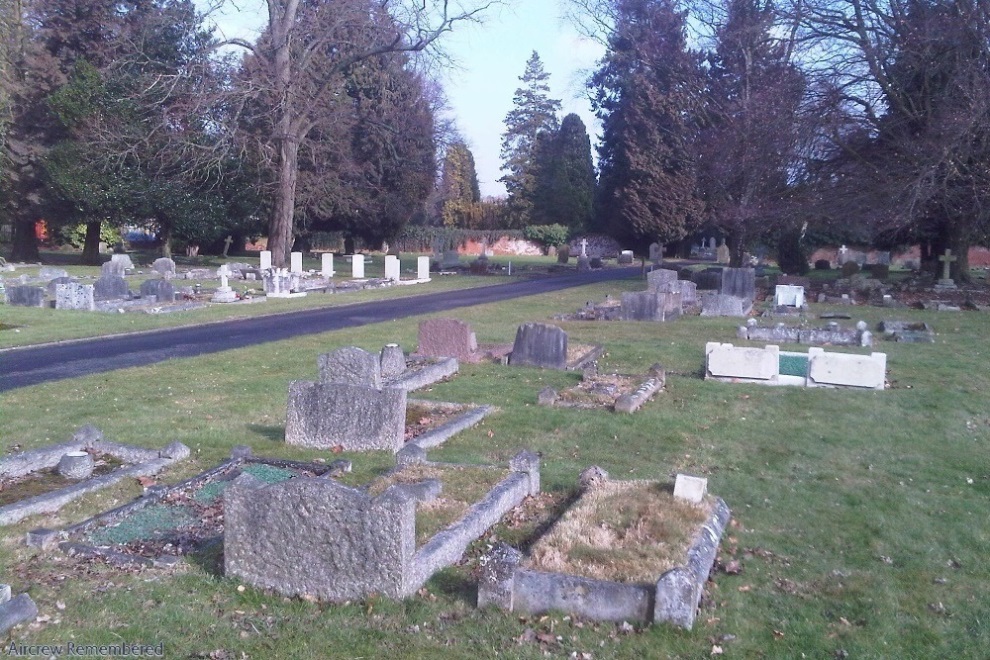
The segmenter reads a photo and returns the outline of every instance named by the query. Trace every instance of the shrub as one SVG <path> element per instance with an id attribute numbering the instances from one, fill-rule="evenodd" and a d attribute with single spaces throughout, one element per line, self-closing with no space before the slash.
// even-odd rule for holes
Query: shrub
<path id="1" fill-rule="evenodd" d="M 545 255 L 550 247 L 565 244 L 569 236 L 570 228 L 560 224 L 552 224 L 550 225 L 534 225 L 525 227 L 523 231 L 523 235 L 526 239 L 542 245 Z"/>
<path id="2" fill-rule="evenodd" d="M 825 259 L 820 259 L 815 261 L 814 266 L 815 270 L 831 270 L 831 264 L 829 260 Z"/>
<path id="3" fill-rule="evenodd" d="M 842 265 L 842 277 L 847 278 L 861 271 L 859 264 L 854 261 L 848 261 Z"/>

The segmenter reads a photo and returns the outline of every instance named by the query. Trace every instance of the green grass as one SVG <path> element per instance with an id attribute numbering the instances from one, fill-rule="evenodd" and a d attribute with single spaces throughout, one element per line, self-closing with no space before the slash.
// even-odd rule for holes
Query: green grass
<path id="1" fill-rule="evenodd" d="M 542 488 L 561 500 L 573 493 L 579 470 L 596 463 L 616 478 L 668 479 L 679 470 L 709 477 L 709 491 L 727 501 L 734 519 L 721 545 L 721 561 L 740 560 L 741 574 L 716 573 L 692 632 L 654 625 L 625 635 L 617 626 L 565 619 L 563 615 L 528 617 L 474 608 L 476 558 L 491 536 L 475 545 L 462 565 L 443 570 L 427 584 L 427 591 L 398 603 L 375 597 L 347 604 L 317 604 L 259 591 L 218 575 L 215 561 L 190 561 L 174 573 L 120 570 L 23 546 L 26 530 L 72 523 L 138 496 L 141 487 L 131 481 L 83 498 L 54 515 L 38 516 L 0 531 L 0 579 L 31 595 L 48 621 L 13 631 L 13 640 L 25 643 L 165 642 L 167 657 L 194 657 L 223 649 L 232 657 L 453 658 L 535 658 L 590 653 L 596 658 L 708 658 L 715 643 L 730 657 L 887 658 L 984 658 L 990 645 L 990 566 L 985 559 L 990 536 L 990 426 L 985 313 L 947 313 L 855 307 L 852 314 L 872 324 L 891 317 L 931 324 L 937 333 L 935 344 L 879 343 L 873 350 L 886 351 L 892 389 L 883 392 L 764 387 L 701 380 L 705 341 L 738 342 L 732 319 L 687 317 L 669 324 L 581 322 L 561 323 L 575 342 L 605 344 L 601 370 L 641 374 L 656 361 L 666 368 L 668 387 L 632 415 L 536 406 L 537 392 L 548 384 L 558 389 L 577 383 L 579 374 L 487 365 L 463 365 L 459 376 L 416 397 L 498 406 L 498 411 L 430 453 L 433 460 L 474 463 L 504 462 L 523 447 L 543 454 Z M 18 443 L 24 450 L 66 439 L 80 424 L 95 423 L 109 439 L 156 448 L 178 439 L 193 448 L 193 458 L 167 471 L 163 479 L 173 483 L 215 465 L 237 444 L 250 444 L 257 454 L 300 460 L 349 458 L 358 476 L 371 479 L 393 464 L 385 453 L 339 455 L 287 446 L 282 442 L 288 381 L 316 376 L 316 355 L 351 343 L 377 352 L 388 341 L 413 349 L 419 317 L 386 323 L 17 390 L 0 395 L 0 451 Z M 644 288 L 642 281 L 603 284 L 457 311 L 456 316 L 472 324 L 479 342 L 511 342 L 518 324 L 576 310 L 587 300 Z M 519 531 L 502 526 L 493 535 L 508 539 Z M 541 637 L 525 642 L 530 627 Z"/>

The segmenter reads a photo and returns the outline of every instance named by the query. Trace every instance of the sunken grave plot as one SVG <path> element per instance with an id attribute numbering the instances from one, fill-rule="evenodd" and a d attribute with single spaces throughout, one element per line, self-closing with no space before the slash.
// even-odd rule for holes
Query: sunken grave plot
<path id="1" fill-rule="evenodd" d="M 656 481 L 612 481 L 602 469 L 594 467 L 583 472 L 580 479 L 582 492 L 578 499 L 530 549 L 526 555 L 501 542 L 483 557 L 478 596 L 478 606 L 494 605 L 512 612 L 538 614 L 558 610 L 595 620 L 616 621 L 665 622 L 688 629 L 692 627 L 701 595 L 715 560 L 718 546 L 731 514 L 723 500 L 707 495 L 707 480 L 679 475 L 672 495 L 670 485 Z"/>
<path id="2" fill-rule="evenodd" d="M 168 466 L 189 456 L 190 450 L 183 443 L 175 442 L 160 450 L 148 449 L 107 441 L 99 429 L 88 425 L 77 430 L 70 441 L 0 458 L 0 526 L 10 525 L 32 515 L 56 512 L 70 502 L 84 495 L 110 486 L 124 479 L 154 475 Z"/>
<path id="3" fill-rule="evenodd" d="M 583 409 L 607 409 L 616 412 L 632 413 L 638 409 L 656 393 L 663 390 L 665 383 L 665 371 L 661 365 L 655 363 L 647 375 L 600 374 L 595 368 L 585 368 L 580 381 L 572 387 L 558 391 L 549 386 L 539 392 L 537 404 L 548 406 Z"/>
<path id="4" fill-rule="evenodd" d="M 508 359 L 508 364 L 514 366 L 526 366 L 559 370 L 580 370 L 594 363 L 603 353 L 603 347 L 599 345 L 569 344 L 567 332 L 556 326 L 538 323 L 527 323 L 518 327 L 512 351 Z"/>
<path id="5" fill-rule="evenodd" d="M 27 544 L 47 549 L 56 546 L 67 554 L 86 557 L 102 557 L 113 565 L 173 566 L 182 556 L 208 550 L 222 540 L 224 528 L 223 494 L 236 478 L 246 475 L 260 483 L 272 484 L 298 478 L 326 478 L 349 470 L 349 461 L 335 461 L 331 465 L 254 457 L 248 447 L 236 448 L 231 459 L 188 480 L 172 486 L 152 487 L 139 499 L 62 530 L 33 530 L 27 534 Z"/>
<path id="6" fill-rule="evenodd" d="M 414 401 L 411 407 L 406 391 L 437 382 L 457 372 L 458 364 L 455 358 L 422 358 L 410 361 L 406 359 L 399 346 L 390 343 L 378 356 L 356 347 L 344 347 L 318 357 L 319 382 L 297 381 L 290 382 L 286 418 L 285 440 L 289 444 L 326 449 L 359 451 L 388 450 L 396 453 L 407 443 L 430 447 L 440 444 L 456 433 L 477 423 L 491 411 L 490 407 L 442 402 Z"/>
<path id="7" fill-rule="evenodd" d="M 812 347 L 805 353 L 780 351 L 777 345 L 768 345 L 762 348 L 737 346 L 710 341 L 706 346 L 705 379 L 717 380 L 725 382 L 814 387 L 866 389 L 884 390 L 886 381 L 886 354 L 874 352 L 868 355 L 828 352 L 818 347 Z"/>
<path id="8" fill-rule="evenodd" d="M 435 572 L 459 560 L 468 546 L 528 496 L 539 493 L 539 457 L 523 451 L 511 460 L 508 470 L 429 463 L 421 448 L 409 447 L 400 454 L 398 468 L 364 488 L 352 488 L 332 479 L 296 479 L 269 486 L 248 475 L 241 475 L 224 495 L 225 521 L 224 556 L 225 572 L 256 587 L 270 589 L 287 596 L 300 596 L 336 602 L 378 594 L 399 600 L 415 593 Z"/>

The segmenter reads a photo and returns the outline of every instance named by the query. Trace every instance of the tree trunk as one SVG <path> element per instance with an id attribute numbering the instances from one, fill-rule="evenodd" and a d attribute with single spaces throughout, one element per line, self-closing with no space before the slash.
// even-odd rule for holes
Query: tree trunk
<path id="1" fill-rule="evenodd" d="M 101 256 L 99 250 L 100 236 L 102 223 L 98 221 L 86 223 L 86 234 L 83 247 L 82 258 L 83 263 L 87 265 L 101 265 Z"/>
<path id="2" fill-rule="evenodd" d="M 283 268 L 287 266 L 291 247 L 295 196 L 298 170 L 298 142 L 290 136 L 279 139 L 277 185 L 269 223 L 268 240 L 268 248 L 272 254 L 272 267 Z"/>
<path id="3" fill-rule="evenodd" d="M 40 255 L 37 238 L 35 231 L 35 220 L 15 220 L 13 224 L 12 248 L 10 257 L 12 261 L 35 262 L 40 261 Z"/>

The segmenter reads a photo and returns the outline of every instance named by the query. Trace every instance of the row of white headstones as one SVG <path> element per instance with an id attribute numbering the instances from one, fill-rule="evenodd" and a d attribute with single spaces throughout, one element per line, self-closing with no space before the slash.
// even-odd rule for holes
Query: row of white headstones
<path id="1" fill-rule="evenodd" d="M 385 280 L 400 281 L 400 265 L 399 258 L 394 255 L 386 255 L 385 260 Z M 350 255 L 353 279 L 365 279 L 365 256 L 361 254 Z M 325 277 L 332 277 L 337 273 L 334 269 L 334 255 L 330 253 L 321 253 L 321 275 Z M 417 262 L 417 280 L 430 280 L 430 258 L 426 256 L 419 256 Z M 289 273 L 303 274 L 303 252 L 291 252 Z M 271 251 L 260 251 L 260 270 L 267 270 L 272 268 L 272 258 Z"/>

